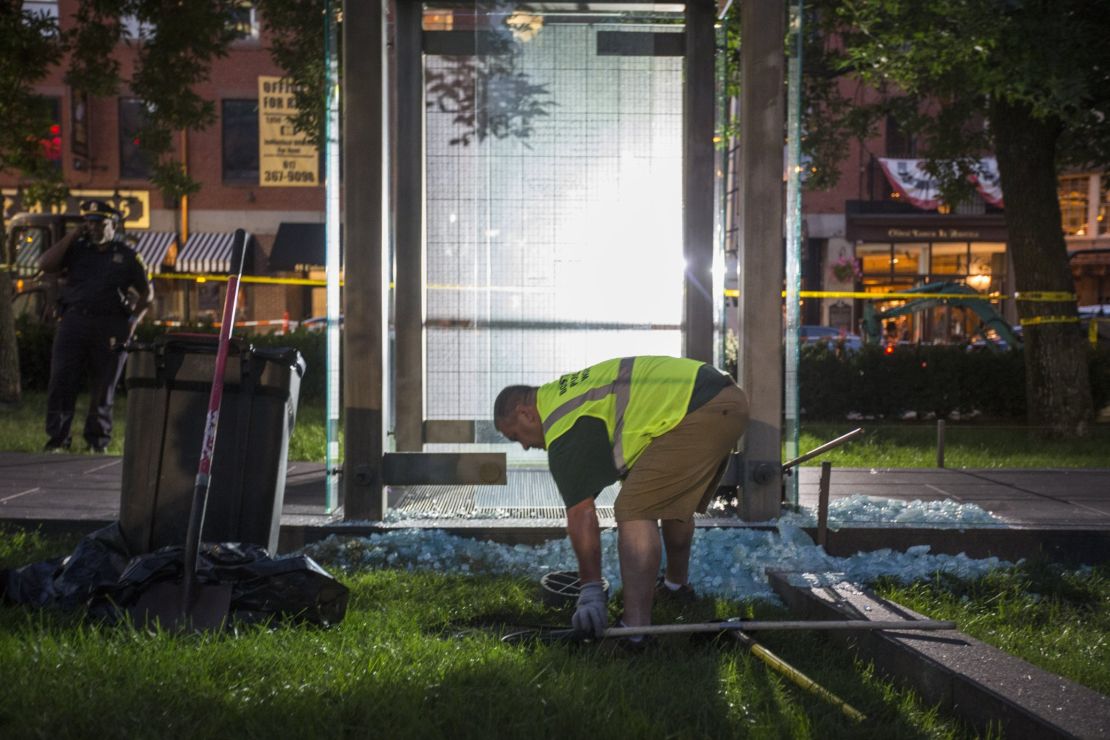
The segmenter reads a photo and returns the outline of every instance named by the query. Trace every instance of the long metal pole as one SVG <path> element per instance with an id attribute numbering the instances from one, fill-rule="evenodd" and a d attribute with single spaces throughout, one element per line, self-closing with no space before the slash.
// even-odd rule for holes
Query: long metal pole
<path id="1" fill-rule="evenodd" d="M 850 705 L 844 700 L 819 684 L 804 673 L 781 658 L 743 632 L 735 631 L 732 636 L 765 664 L 783 675 L 802 688 L 827 701 L 837 707 L 848 717 L 857 722 L 866 721 L 866 716 Z"/>
<path id="2" fill-rule="evenodd" d="M 858 428 L 849 432 L 819 446 L 800 456 L 790 460 L 782 465 L 783 472 L 840 445 L 857 437 L 863 433 L 864 428 Z"/>
<path id="3" fill-rule="evenodd" d="M 326 513 L 331 514 L 338 506 L 339 475 L 339 439 L 340 373 L 341 365 L 339 324 L 340 308 L 340 268 L 339 95 L 336 7 L 332 0 L 325 0 L 325 41 L 327 72 L 326 88 L 325 175 L 326 216 L 325 223 L 326 247 L 325 260 L 326 332 L 326 437 L 325 460 L 326 486 Z"/>
<path id="4" fill-rule="evenodd" d="M 787 177 L 785 286 L 786 296 L 786 324 L 784 380 L 785 452 L 788 459 L 798 455 L 800 437 L 800 408 L 798 376 L 801 274 L 801 245 L 802 229 L 800 149 L 801 129 L 802 10 L 804 0 L 795 0 L 789 7 L 789 38 L 792 42 L 788 64 L 787 105 Z M 798 507 L 798 478 L 793 476 L 786 481 L 786 498 L 793 507 Z"/>
<path id="5" fill-rule="evenodd" d="M 795 631 L 811 630 L 824 631 L 876 631 L 883 630 L 906 631 L 939 631 L 956 629 L 955 623 L 950 621 L 924 620 L 889 620 L 885 621 L 847 620 L 738 620 L 723 622 L 651 625 L 632 627 L 612 627 L 605 630 L 604 638 L 656 635 L 725 632 L 734 630 L 749 631 L 761 631 L 772 630 Z"/>
<path id="6" fill-rule="evenodd" d="M 232 254 L 235 270 L 228 278 L 217 346 L 214 371 L 203 435 L 183 554 L 183 583 L 181 595 L 181 614 L 187 617 L 190 611 L 196 586 L 196 573 L 211 477 L 211 471 L 217 437 L 224 385 L 224 376 L 235 319 L 241 277 L 247 248 L 246 232 L 239 228 L 234 235 Z"/>

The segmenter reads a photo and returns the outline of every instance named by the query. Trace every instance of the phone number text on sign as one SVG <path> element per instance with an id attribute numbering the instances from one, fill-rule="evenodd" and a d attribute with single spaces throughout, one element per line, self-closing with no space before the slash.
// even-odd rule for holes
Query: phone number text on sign
<path id="1" fill-rule="evenodd" d="M 262 76 L 258 78 L 259 93 L 259 177 L 261 186 L 280 187 L 315 186 L 319 181 L 319 156 L 317 147 L 308 143 L 304 133 L 296 131 L 292 123 L 292 118 L 298 111 L 293 93 L 293 86 L 287 78 Z"/>

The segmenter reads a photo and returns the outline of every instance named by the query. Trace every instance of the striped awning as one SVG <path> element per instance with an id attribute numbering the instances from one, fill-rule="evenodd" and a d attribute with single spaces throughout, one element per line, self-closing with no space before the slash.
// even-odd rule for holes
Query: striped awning
<path id="1" fill-rule="evenodd" d="M 15 260 L 15 270 L 17 275 L 22 276 L 33 275 L 39 271 L 38 261 L 41 254 L 41 250 L 38 241 L 21 244 Z"/>
<path id="2" fill-rule="evenodd" d="M 231 271 L 231 262 L 234 233 L 193 233 L 189 237 L 184 247 L 178 254 L 176 268 L 177 272 L 200 273 L 227 273 Z M 248 235 L 248 246 L 251 239 Z"/>
<path id="3" fill-rule="evenodd" d="M 173 232 L 150 231 L 139 234 L 135 246 L 135 250 L 142 259 L 148 271 L 152 273 L 159 273 L 170 249 L 177 239 L 177 235 Z"/>

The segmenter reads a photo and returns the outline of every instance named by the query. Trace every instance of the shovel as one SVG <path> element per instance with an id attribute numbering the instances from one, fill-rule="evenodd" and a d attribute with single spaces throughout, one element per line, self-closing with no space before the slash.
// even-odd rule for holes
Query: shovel
<path id="1" fill-rule="evenodd" d="M 223 393 L 223 381 L 234 323 L 239 287 L 246 249 L 246 231 L 237 229 L 232 244 L 232 262 L 237 268 L 229 277 L 221 321 L 214 372 L 183 554 L 183 573 L 180 587 L 170 581 L 163 581 L 146 590 L 131 610 L 135 623 L 152 623 L 156 621 L 165 629 L 176 631 L 205 631 L 220 630 L 225 624 L 230 613 L 231 585 L 226 583 L 199 584 L 197 576 L 199 554 Z"/>

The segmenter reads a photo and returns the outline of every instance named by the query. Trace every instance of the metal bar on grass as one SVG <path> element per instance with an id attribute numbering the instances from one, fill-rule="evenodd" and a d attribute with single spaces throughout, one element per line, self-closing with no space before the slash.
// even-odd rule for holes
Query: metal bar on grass
<path id="1" fill-rule="evenodd" d="M 847 442 L 863 433 L 863 428 L 857 428 L 841 436 L 823 444 L 800 456 L 783 464 L 782 467 L 783 473 L 791 468 L 809 460 L 831 449 Z"/>
<path id="2" fill-rule="evenodd" d="M 741 631 L 735 631 L 730 633 L 736 640 L 748 648 L 750 652 L 771 668 L 789 679 L 801 688 L 814 694 L 840 709 L 845 715 L 854 721 L 861 722 L 866 721 L 866 716 L 834 693 L 824 687 L 756 641 L 748 635 Z"/>
<path id="3" fill-rule="evenodd" d="M 681 624 L 648 625 L 635 627 L 612 627 L 605 630 L 604 637 L 629 637 L 639 635 L 654 635 L 721 632 L 736 630 L 745 631 L 778 630 L 861 631 L 895 630 L 908 631 L 935 631 L 956 629 L 955 623 L 950 621 L 924 620 L 890 620 L 884 621 L 848 620 L 737 620 L 735 621 Z"/>

